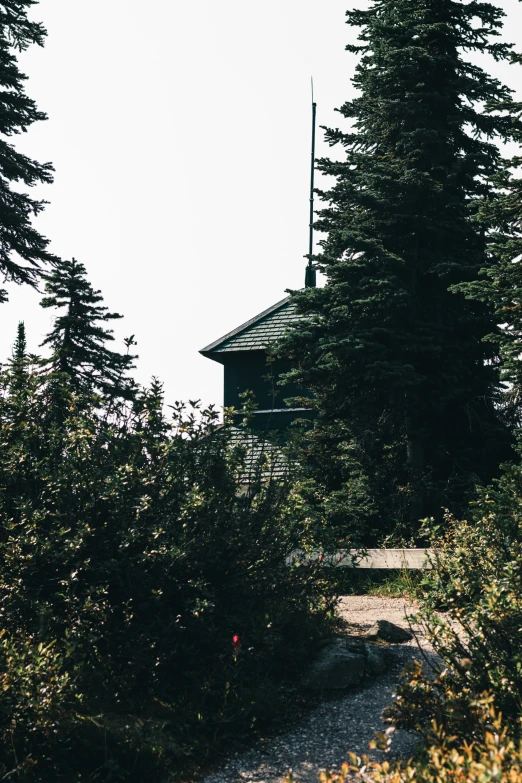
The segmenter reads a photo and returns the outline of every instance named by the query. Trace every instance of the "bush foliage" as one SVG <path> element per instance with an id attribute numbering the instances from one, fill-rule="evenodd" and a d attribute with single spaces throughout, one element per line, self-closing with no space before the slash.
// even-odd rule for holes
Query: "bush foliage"
<path id="1" fill-rule="evenodd" d="M 485 692 L 493 694 L 495 707 L 502 713 L 505 724 L 515 739 L 520 739 L 522 701 L 522 467 L 507 466 L 503 478 L 482 494 L 468 521 L 449 518 L 446 532 L 434 531 L 434 572 L 425 579 L 424 604 L 420 617 L 435 650 L 442 660 L 445 668 L 434 679 L 416 674 L 406 679 L 391 713 L 397 725 L 409 725 L 423 731 L 434 720 L 450 732 L 473 739 L 475 735 L 472 704 L 475 699 Z M 483 731 L 480 721 L 476 731 Z"/>
<path id="2" fill-rule="evenodd" d="M 404 765 L 374 764 L 367 767 L 364 775 L 375 781 L 518 781 L 522 779 L 522 484 L 522 469 L 520 465 L 505 466 L 503 477 L 480 494 L 467 520 L 457 520 L 448 515 L 445 528 L 432 528 L 433 569 L 424 579 L 422 608 L 418 617 L 438 658 L 423 665 L 417 661 L 407 669 L 386 717 L 393 727 L 417 731 L 422 739 L 423 752 L 419 760 Z"/>
<path id="3" fill-rule="evenodd" d="M 222 736 L 244 732 L 277 707 L 277 689 L 304 656 L 302 641 L 319 632 L 313 618 L 324 606 L 322 580 L 313 567 L 287 566 L 285 559 L 294 548 L 306 550 L 311 540 L 306 514 L 290 476 L 270 478 L 270 464 L 261 464 L 262 476 L 251 475 L 248 487 L 243 486 L 247 453 L 240 440 L 231 444 L 229 430 L 218 426 L 217 412 L 177 404 L 165 417 L 160 383 L 138 392 L 133 403 L 61 393 L 68 406 L 57 421 L 48 399 L 56 390 L 23 353 L 3 370 L 0 403 L 0 651 L 4 697 L 0 711 L 0 774 L 15 771 L 31 780 L 49 780 L 74 766 L 83 753 L 86 769 L 98 779 L 140 779 L 142 757 L 150 777 L 153 758 L 177 763 Z"/>

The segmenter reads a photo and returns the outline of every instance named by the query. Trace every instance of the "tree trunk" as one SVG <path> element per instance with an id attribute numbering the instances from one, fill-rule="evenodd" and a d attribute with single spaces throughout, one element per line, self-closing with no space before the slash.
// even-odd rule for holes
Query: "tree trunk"
<path id="1" fill-rule="evenodd" d="M 407 413 L 405 422 L 406 430 L 407 468 L 411 491 L 411 498 L 408 518 L 411 529 L 417 529 L 419 520 L 423 518 L 425 505 L 424 488 L 422 480 L 425 463 L 425 453 L 423 439 L 420 433 L 416 415 Z"/>

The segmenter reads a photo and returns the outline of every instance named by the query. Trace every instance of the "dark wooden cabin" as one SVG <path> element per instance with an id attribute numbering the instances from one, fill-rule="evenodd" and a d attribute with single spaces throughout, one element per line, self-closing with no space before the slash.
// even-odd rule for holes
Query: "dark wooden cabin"
<path id="1" fill-rule="evenodd" d="M 272 359 L 270 349 L 283 335 L 285 330 L 289 325 L 298 323 L 300 317 L 295 313 L 295 306 L 289 296 L 274 305 L 199 351 L 205 357 L 224 365 L 224 407 L 242 408 L 241 394 L 249 390 L 253 392 L 258 406 L 254 414 L 254 425 L 268 429 L 278 429 L 286 427 L 297 418 L 309 418 L 312 412 L 302 407 L 290 407 L 286 402 L 290 397 L 303 396 L 303 391 L 294 386 L 286 385 L 282 388 L 278 383 L 279 377 L 291 369 L 287 362 Z"/>

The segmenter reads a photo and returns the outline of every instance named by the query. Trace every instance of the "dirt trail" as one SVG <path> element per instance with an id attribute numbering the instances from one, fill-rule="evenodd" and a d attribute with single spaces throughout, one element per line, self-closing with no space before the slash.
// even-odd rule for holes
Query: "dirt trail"
<path id="1" fill-rule="evenodd" d="M 288 733 L 272 738 L 232 758 L 222 767 L 203 779 L 202 783 L 281 783 L 282 777 L 290 767 L 300 783 L 317 783 L 319 773 L 326 768 L 338 767 L 346 757 L 348 750 L 360 754 L 368 753 L 368 744 L 375 732 L 384 729 L 381 717 L 385 707 L 390 704 L 400 673 L 406 662 L 420 655 L 417 643 L 413 642 L 393 646 L 393 663 L 385 674 L 368 681 L 363 685 L 344 695 L 324 702 L 291 728 Z M 340 599 L 339 610 L 344 619 L 353 626 L 356 633 L 366 630 L 377 620 L 384 619 L 406 628 L 410 626 L 405 615 L 415 610 L 402 599 L 367 596 L 347 596 Z M 410 756 L 417 741 L 414 735 L 402 731 L 394 733 L 392 755 Z M 428 651 L 426 643 L 418 628 L 414 628 L 420 643 Z"/>

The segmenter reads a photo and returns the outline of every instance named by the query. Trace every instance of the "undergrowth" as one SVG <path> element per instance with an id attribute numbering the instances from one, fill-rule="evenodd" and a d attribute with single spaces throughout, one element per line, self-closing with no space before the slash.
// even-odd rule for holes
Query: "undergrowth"
<path id="1" fill-rule="evenodd" d="M 327 577 L 336 593 L 340 595 L 358 595 L 379 596 L 385 598 L 403 598 L 414 599 L 418 594 L 419 588 L 424 577 L 421 571 L 406 569 L 373 569 L 337 568 L 332 570 Z"/>
<path id="2" fill-rule="evenodd" d="M 140 393 L 134 402 L 106 412 L 93 400 L 70 395 L 58 427 L 39 376 L 27 378 L 22 394 L 14 390 L 8 370 L 0 383 L 0 749 L 0 777 L 44 783 L 54 780 L 130 781 L 164 781 L 167 774 L 185 776 L 218 749 L 250 736 L 279 713 L 289 714 L 297 698 L 293 684 L 333 621 L 332 590 L 319 566 L 305 559 L 314 538 L 293 476 L 274 476 L 268 455 L 255 467 L 247 465 L 248 448 L 230 441 L 229 431 L 218 427 L 215 411 L 195 411 L 178 404 L 167 419 L 159 383 Z M 297 548 L 305 554 L 287 566 L 286 557 Z M 242 483 L 249 470 L 248 489 Z"/>
<path id="3" fill-rule="evenodd" d="M 394 729 L 415 730 L 422 742 L 422 752 L 418 759 L 400 763 L 376 763 L 353 757 L 337 772 L 324 773 L 322 781 L 344 781 L 355 775 L 377 783 L 420 783 L 521 783 L 522 774 L 522 465 L 507 465 L 500 480 L 481 491 L 466 520 L 447 517 L 445 528 L 434 528 L 429 519 L 426 525 L 432 529 L 433 569 L 422 573 L 416 589 L 423 602 L 417 618 L 436 654 L 430 661 L 416 662 L 406 668 L 386 715 L 390 727 L 388 733 L 377 738 L 377 746 L 386 751 Z"/>

